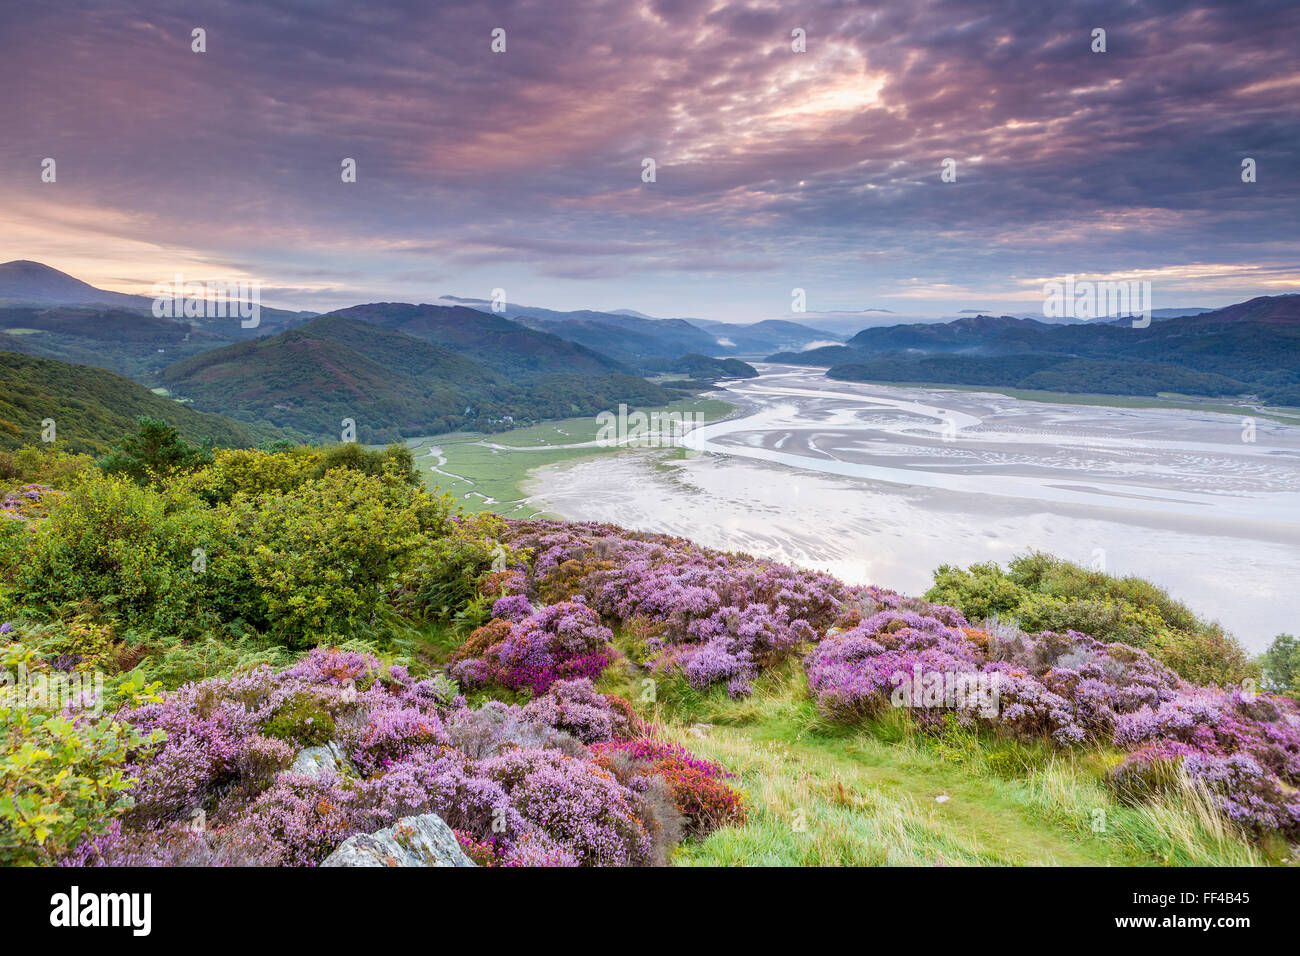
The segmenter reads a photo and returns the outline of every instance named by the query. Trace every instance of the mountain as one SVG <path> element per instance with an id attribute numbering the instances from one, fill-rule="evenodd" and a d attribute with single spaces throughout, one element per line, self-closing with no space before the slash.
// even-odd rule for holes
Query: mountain
<path id="1" fill-rule="evenodd" d="M 727 347 L 723 351 L 752 356 L 763 355 L 773 351 L 797 351 L 817 342 L 839 342 L 842 336 L 832 332 L 781 319 L 768 319 L 753 324 L 707 323 L 704 328 L 718 338 L 719 343 Z"/>
<path id="2" fill-rule="evenodd" d="M 794 364 L 831 365 L 831 377 L 870 380 L 967 384 L 1146 396 L 1166 391 L 1201 395 L 1253 395 L 1276 405 L 1300 405 L 1300 295 L 1261 297 L 1208 312 L 1169 317 L 1137 329 L 1129 319 L 1062 325 L 1008 316 L 970 316 L 939 325 L 905 325 L 866 329 L 851 337 L 844 349 L 775 354 L 769 360 Z"/>
<path id="3" fill-rule="evenodd" d="M 628 366 L 584 345 L 546 331 L 540 331 L 491 313 L 460 306 L 415 305 L 402 303 L 373 303 L 335 311 L 332 315 L 358 320 L 468 355 L 489 367 L 513 375 L 535 376 L 560 371 L 582 375 L 601 375 L 631 372 Z"/>
<path id="4" fill-rule="evenodd" d="M 566 339 L 615 357 L 627 366 L 643 370 L 654 368 L 653 360 L 675 358 L 687 353 L 715 354 L 722 351 L 715 337 L 684 320 L 674 319 L 642 319 L 623 316 L 618 324 L 594 319 L 571 319 L 551 322 L 522 316 L 517 320 L 538 329 L 544 329 Z"/>
<path id="5" fill-rule="evenodd" d="M 154 296 L 120 293 L 99 289 L 68 274 L 41 263 L 29 260 L 14 260 L 0 264 L 0 306 L 83 306 L 109 307 L 153 315 Z M 261 331 L 243 330 L 237 320 L 192 317 L 188 320 L 198 325 L 229 326 L 229 338 L 236 339 L 265 334 L 268 328 L 282 327 L 303 321 L 317 313 L 289 311 L 259 306 Z M 173 282 L 172 275 L 161 281 Z"/>
<path id="6" fill-rule="evenodd" d="M 233 337 L 182 321 L 154 317 L 151 311 L 138 311 L 113 307 L 79 306 L 13 306 L 0 308 L 0 347 L 41 357 L 104 368 L 149 385 L 157 384 L 159 370 L 180 358 L 229 343 Z"/>
<path id="7" fill-rule="evenodd" d="M 494 431 L 544 419 L 596 414 L 625 402 L 630 405 L 664 405 L 683 394 L 619 372 L 605 375 L 553 372 L 520 379 L 506 371 L 519 356 L 507 355 L 498 368 L 490 368 L 472 356 L 339 313 L 322 316 L 280 334 L 205 352 L 164 369 L 162 378 L 172 392 L 194 400 L 195 406 L 220 411 L 245 421 L 265 421 L 314 438 L 338 438 L 345 417 L 356 421 L 358 440 L 369 443 L 464 429 Z M 518 344 L 517 335 L 507 330 L 505 341 Z"/>
<path id="8" fill-rule="evenodd" d="M 136 417 L 144 415 L 163 420 L 176 427 L 184 439 L 195 444 L 246 447 L 262 439 L 281 437 L 273 430 L 252 428 L 221 416 L 200 413 L 118 375 L 101 369 L 49 360 L 9 351 L 0 351 L 0 447 L 15 447 L 26 444 L 41 444 L 43 420 L 54 420 L 58 447 L 74 451 L 100 453 L 123 434 L 136 431 Z"/>
<path id="9" fill-rule="evenodd" d="M 27 260 L 14 260 L 0 264 L 0 300 L 10 300 L 14 303 L 57 305 L 110 305 L 135 309 L 151 309 L 153 300 L 149 297 L 101 290 L 58 270 L 38 262 Z"/>
<path id="10" fill-rule="evenodd" d="M 543 330 L 616 358 L 630 367 L 648 370 L 653 366 L 642 364 L 644 360 L 672 358 L 691 353 L 715 356 L 761 356 L 780 349 L 798 349 L 817 340 L 837 340 L 842 337 L 830 332 L 783 320 L 770 320 L 746 325 L 685 318 L 656 318 L 628 309 L 605 312 L 593 310 L 558 311 L 534 306 L 507 305 L 503 315 L 536 330 Z M 445 300 L 490 312 L 491 303 L 486 300 L 443 296 Z"/>

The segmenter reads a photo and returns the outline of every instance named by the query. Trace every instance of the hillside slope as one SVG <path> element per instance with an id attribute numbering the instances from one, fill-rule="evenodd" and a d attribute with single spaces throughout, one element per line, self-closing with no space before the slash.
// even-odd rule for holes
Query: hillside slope
<path id="1" fill-rule="evenodd" d="M 358 440 L 371 442 L 464 429 L 493 431 L 547 418 L 592 414 L 619 404 L 664 404 L 678 394 L 625 374 L 585 375 L 566 371 L 515 378 L 459 352 L 341 314 L 329 314 L 277 335 L 205 352 L 166 368 L 161 376 L 169 389 L 193 400 L 197 406 L 248 421 L 265 421 L 318 438 L 337 439 L 343 418 L 355 420 Z"/>
<path id="2" fill-rule="evenodd" d="M 1163 319 L 1136 329 L 1130 320 L 1053 325 L 1031 319 L 978 315 L 940 324 L 892 326 L 862 330 L 844 346 L 772 355 L 768 360 L 792 364 L 831 366 L 830 377 L 842 379 L 995 386 L 1075 392 L 1146 395 L 1168 392 L 1208 396 L 1253 395 L 1275 405 L 1300 405 L 1300 295 L 1261 297 L 1197 315 Z"/>
<path id="3" fill-rule="evenodd" d="M 626 365 L 594 350 L 545 331 L 539 331 L 490 313 L 471 308 L 399 303 L 371 303 L 337 311 L 333 315 L 364 322 L 467 355 L 491 369 L 513 376 L 537 376 L 561 371 L 581 375 L 600 375 L 631 372 Z"/>
<path id="4" fill-rule="evenodd" d="M 176 427 L 184 439 L 195 444 L 246 447 L 272 435 L 265 430 L 254 429 L 220 416 L 199 413 L 175 401 L 162 397 L 123 377 L 101 369 L 44 359 L 8 351 L 0 351 L 0 448 L 41 443 L 43 419 L 55 420 L 58 447 L 74 451 L 103 452 L 116 439 L 135 430 L 137 415 L 161 419 Z"/>

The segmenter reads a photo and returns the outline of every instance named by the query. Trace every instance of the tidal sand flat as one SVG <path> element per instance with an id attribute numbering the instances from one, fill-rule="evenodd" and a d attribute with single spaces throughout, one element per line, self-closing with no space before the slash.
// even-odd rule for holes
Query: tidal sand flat
<path id="1" fill-rule="evenodd" d="M 728 384 L 724 397 L 743 409 L 731 418 L 699 427 L 682 439 L 686 451 L 647 449 L 539 468 L 523 483 L 531 504 L 567 518 L 616 522 L 627 527 L 678 534 L 714 548 L 742 550 L 833 572 L 849 580 L 920 593 L 937 565 L 999 560 L 1036 548 L 1117 574 L 1137 574 L 1157 582 L 1205 616 L 1219 620 L 1253 650 L 1262 650 L 1276 634 L 1300 629 L 1300 429 L 1261 418 L 1191 410 L 1044 404 L 991 393 L 833 382 L 816 370 L 767 365 L 759 378 Z"/>

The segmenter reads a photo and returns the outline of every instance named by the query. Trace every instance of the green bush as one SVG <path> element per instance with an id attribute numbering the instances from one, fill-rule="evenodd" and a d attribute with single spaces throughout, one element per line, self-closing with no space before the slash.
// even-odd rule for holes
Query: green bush
<path id="1" fill-rule="evenodd" d="M 194 626 L 195 597 L 194 548 L 213 544 L 211 529 L 204 528 L 204 515 L 123 477 L 87 472 L 43 522 L 36 523 L 20 542 L 0 544 L 0 572 L 24 607 L 46 616 L 59 616 L 69 604 L 93 607 L 119 616 L 124 622 L 180 631 Z"/>
<path id="2" fill-rule="evenodd" d="M 1242 647 L 1216 624 L 1200 621 L 1189 609 L 1153 583 L 1133 576 L 1119 578 L 1035 551 L 1012 561 L 1005 572 L 995 563 L 972 564 L 967 570 L 943 564 L 934 573 L 934 584 L 925 595 L 926 600 L 958 607 L 973 622 L 994 617 L 1011 620 L 1027 632 L 1076 630 L 1106 642 L 1120 642 L 1148 650 L 1188 680 L 1225 686 L 1258 675 L 1258 667 L 1251 663 Z"/>
<path id="3" fill-rule="evenodd" d="M 1285 633 L 1277 636 L 1260 660 L 1262 667 L 1264 689 L 1300 700 L 1300 639 Z"/>
<path id="4" fill-rule="evenodd" d="M 114 446 L 114 450 L 96 462 L 105 473 L 123 475 L 141 485 L 167 478 L 173 474 L 194 471 L 211 460 L 208 453 L 183 441 L 177 428 L 165 422 L 141 415 L 137 419 L 138 427 L 137 433 L 124 436 Z"/>
<path id="5" fill-rule="evenodd" d="M 412 594 L 412 602 L 416 613 L 428 619 L 444 622 L 452 621 L 460 614 L 466 625 L 471 626 L 487 613 L 479 594 L 479 581 L 494 567 L 510 560 L 509 553 L 499 542 L 504 523 L 498 516 L 486 513 L 462 519 L 445 535 L 430 542 L 415 559 L 411 572 L 403 576 L 403 582 Z M 479 607 L 472 607 L 477 600 Z"/>
<path id="6" fill-rule="evenodd" d="M 295 743 L 301 747 L 319 746 L 327 744 L 333 737 L 335 732 L 334 718 L 312 694 L 300 693 L 292 696 L 280 704 L 262 731 L 263 735 Z"/>
<path id="7" fill-rule="evenodd" d="M 335 469 L 288 492 L 251 499 L 240 495 L 218 511 L 224 544 L 212 555 L 204 582 L 223 620 L 240 616 L 291 647 L 308 647 L 327 635 L 347 633 L 372 617 L 400 573 L 420 548 L 449 529 L 449 499 L 433 497 L 388 471 L 378 478 L 346 469 Z"/>
<path id="8" fill-rule="evenodd" d="M 80 475 L 92 466 L 94 461 L 89 455 L 66 453 L 48 445 L 38 447 L 29 445 L 17 450 L 0 450 L 0 492 L 7 486 L 16 486 L 33 483 L 64 489 L 71 487 Z"/>
<path id="9" fill-rule="evenodd" d="M 28 707 L 10 688 L 0 687 L 0 866 L 51 864 L 85 838 L 101 833 L 132 805 L 127 792 L 136 781 L 122 772 L 128 753 L 140 755 L 162 739 L 161 731 L 142 736 L 133 725 L 106 716 L 69 719 L 57 711 Z M 0 663 L 7 672 L 37 666 L 33 650 L 12 644 L 0 654 Z M 119 694 L 133 705 L 159 699 L 142 681 L 131 681 L 119 688 Z"/>

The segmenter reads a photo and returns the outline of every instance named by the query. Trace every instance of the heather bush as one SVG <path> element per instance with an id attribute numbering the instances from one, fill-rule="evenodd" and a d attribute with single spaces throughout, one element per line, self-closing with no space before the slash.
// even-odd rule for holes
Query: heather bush
<path id="1" fill-rule="evenodd" d="M 712 552 L 666 536 L 634 533 L 592 523 L 563 524 L 537 521 L 511 523 L 509 541 L 533 554 L 528 591 L 547 599 L 580 594 L 611 625 L 636 621 L 645 638 L 638 648 L 654 666 L 681 671 L 697 689 L 723 683 L 733 696 L 744 696 L 757 673 L 786 657 L 833 622 L 850 590 L 828 575 L 799 570 L 745 556 Z"/>
<path id="2" fill-rule="evenodd" d="M 642 730 L 640 722 L 621 699 L 613 695 L 599 695 L 588 678 L 555 681 L 546 694 L 530 702 L 521 709 L 521 716 L 525 721 L 567 733 L 587 745 L 627 739 Z"/>
<path id="3" fill-rule="evenodd" d="M 401 665 L 386 666 L 371 654 L 341 649 L 316 649 L 282 672 L 266 667 L 188 685 L 122 714 L 134 734 L 163 738 L 153 751 L 132 746 L 118 756 L 131 784 L 121 826 L 62 849 L 64 859 L 86 863 L 316 865 L 349 835 L 377 830 L 408 814 L 436 812 L 476 848 L 478 856 L 500 865 L 637 865 L 662 863 L 682 832 L 669 781 L 672 776 L 697 821 L 737 820 L 727 809 L 739 797 L 705 780 L 721 780 L 721 770 L 675 748 L 654 754 L 664 772 L 618 778 L 578 738 L 608 742 L 644 732 L 625 702 L 597 694 L 588 681 L 563 681 L 523 708 L 493 701 L 475 710 L 443 678 L 417 680 Z M 305 777 L 286 770 L 301 746 L 335 742 L 347 759 L 340 772 Z M 185 828 L 195 818 L 204 820 L 203 834 L 191 835 Z"/>
<path id="4" fill-rule="evenodd" d="M 519 621 L 497 621 L 476 630 L 454 656 L 450 673 L 468 687 L 494 684 L 515 690 L 525 690 L 541 695 L 557 680 L 598 676 L 612 660 L 612 632 L 600 623 L 600 617 L 579 599 L 543 607 Z"/>
<path id="5" fill-rule="evenodd" d="M 631 787 L 649 791 L 651 784 L 638 781 L 649 776 L 663 785 L 687 832 L 696 837 L 703 837 L 720 826 L 743 825 L 746 816 L 743 795 L 724 779 L 734 776 L 715 763 L 698 758 L 679 745 L 650 738 L 599 743 L 592 748 L 599 762 Z"/>
<path id="6" fill-rule="evenodd" d="M 550 750 L 520 748 L 482 761 L 478 767 L 487 778 L 497 782 L 507 791 L 522 817 L 571 852 L 580 865 L 641 865 L 651 862 L 654 842 L 637 812 L 637 795 L 621 785 L 611 773 L 590 760 L 576 758 Z"/>

